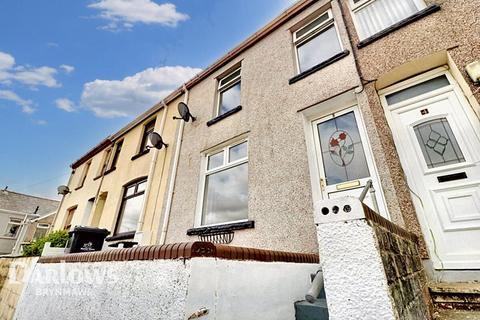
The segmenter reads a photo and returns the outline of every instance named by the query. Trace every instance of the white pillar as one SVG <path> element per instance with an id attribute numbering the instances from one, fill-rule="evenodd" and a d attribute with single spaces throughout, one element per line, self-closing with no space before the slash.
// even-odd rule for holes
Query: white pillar
<path id="1" fill-rule="evenodd" d="M 391 298 L 384 268 L 374 231 L 365 218 L 363 207 L 362 203 L 356 198 L 350 197 L 343 197 L 318 202 L 315 206 L 315 220 L 318 235 L 320 260 L 324 278 L 324 284 L 330 320 L 340 320 L 357 319 L 368 320 L 397 319 L 394 304 Z"/>

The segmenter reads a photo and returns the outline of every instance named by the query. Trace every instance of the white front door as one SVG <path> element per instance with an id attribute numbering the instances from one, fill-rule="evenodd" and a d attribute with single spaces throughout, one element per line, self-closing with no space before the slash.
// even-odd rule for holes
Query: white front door
<path id="1" fill-rule="evenodd" d="M 359 197 L 368 180 L 372 180 L 375 193 L 368 192 L 365 198 L 364 203 L 387 218 L 388 216 L 377 174 L 374 165 L 363 124 L 357 108 L 353 107 L 334 113 L 312 122 L 318 166 L 320 174 L 320 181 L 323 200 L 344 196 L 350 196 Z"/>
<path id="2" fill-rule="evenodd" d="M 480 124 L 472 109 L 460 95 L 453 78 L 446 72 L 438 72 L 418 81 L 397 85 L 395 89 L 384 93 L 382 98 L 392 130 L 403 168 L 407 175 L 407 179 L 420 220 L 424 222 L 423 229 L 429 243 L 430 255 L 436 269 L 480 269 Z"/>

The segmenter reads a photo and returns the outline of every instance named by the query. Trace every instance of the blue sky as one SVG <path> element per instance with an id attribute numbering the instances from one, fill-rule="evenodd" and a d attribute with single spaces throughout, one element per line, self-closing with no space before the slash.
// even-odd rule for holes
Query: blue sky
<path id="1" fill-rule="evenodd" d="M 110 134 L 116 131 L 179 85 L 210 64 L 292 4 L 293 0 L 184 0 L 165 2 L 161 0 L 96 0 L 84 1 L 46 0 L 6 0 L 0 2 L 0 187 L 8 185 L 10 190 L 56 198 L 56 187 L 67 182 L 70 171 L 68 165 Z"/>

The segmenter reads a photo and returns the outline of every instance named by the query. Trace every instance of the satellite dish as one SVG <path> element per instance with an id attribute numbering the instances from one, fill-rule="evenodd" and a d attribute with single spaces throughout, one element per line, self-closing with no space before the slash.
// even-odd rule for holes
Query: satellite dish
<path id="1" fill-rule="evenodd" d="M 189 122 L 190 119 L 192 119 L 192 122 L 196 120 L 196 118 L 190 113 L 189 108 L 184 102 L 180 102 L 178 105 L 178 111 L 180 115 L 180 118 L 176 117 L 173 117 L 173 119 L 182 119 L 186 122 Z"/>
<path id="2" fill-rule="evenodd" d="M 154 148 L 161 149 L 163 146 L 168 147 L 168 144 L 165 144 L 162 138 L 159 133 L 153 132 L 151 133 L 150 133 L 148 137 L 149 143 L 149 148 Z"/>
<path id="3" fill-rule="evenodd" d="M 71 193 L 70 188 L 69 190 L 68 186 L 62 185 L 60 185 L 57 189 L 58 194 L 65 196 L 66 195 L 69 193 Z"/>

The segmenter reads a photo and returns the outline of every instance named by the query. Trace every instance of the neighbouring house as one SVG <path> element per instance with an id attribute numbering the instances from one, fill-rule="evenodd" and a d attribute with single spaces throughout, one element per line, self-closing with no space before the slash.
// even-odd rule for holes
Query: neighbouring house
<path id="1" fill-rule="evenodd" d="M 238 246 L 306 253 L 319 252 L 314 213 L 328 215 L 323 204 L 342 196 L 359 197 L 367 184 L 372 186 L 363 201 L 387 220 L 417 236 L 424 266 L 432 282 L 463 282 L 480 280 L 480 102 L 479 70 L 466 74 L 467 65 L 480 64 L 479 18 L 480 7 L 476 1 L 432 0 L 301 0 L 119 132 L 113 135 L 72 165 L 73 172 L 68 186 L 72 193 L 65 195 L 54 228 L 70 228 L 78 224 L 105 227 L 113 232 L 112 242 L 130 238 L 141 244 L 162 244 L 210 239 Z M 170 146 L 157 152 L 158 160 L 144 149 L 146 132 L 158 131 Z M 171 120 L 180 101 L 187 103 L 196 121 L 187 123 Z M 454 292 L 457 288 L 440 289 L 437 293 Z M 157 121 L 168 112 L 164 127 Z"/>
<path id="2" fill-rule="evenodd" d="M 147 148 L 148 136 L 153 131 L 160 133 L 164 140 L 173 147 L 179 121 L 174 121 L 172 116 L 177 115 L 176 106 L 181 100 L 174 95 L 167 103 L 162 101 L 148 110 L 118 132 L 108 137 L 71 165 L 72 171 L 68 184 L 69 193 L 64 195 L 55 224 L 55 229 L 73 230 L 76 225 L 105 228 L 112 232 L 106 241 L 112 246 L 137 244 L 155 244 L 162 211 L 155 208 L 163 206 L 163 196 L 169 176 L 173 148 L 169 146 L 160 150 Z"/>
<path id="3" fill-rule="evenodd" d="M 59 205 L 59 201 L 20 193 L 6 189 L 0 190 L 0 232 L 0 254 L 10 254 L 17 243 L 17 255 L 20 251 L 20 247 L 22 243 L 26 243 L 44 236 L 52 225 L 54 217 Z"/>

